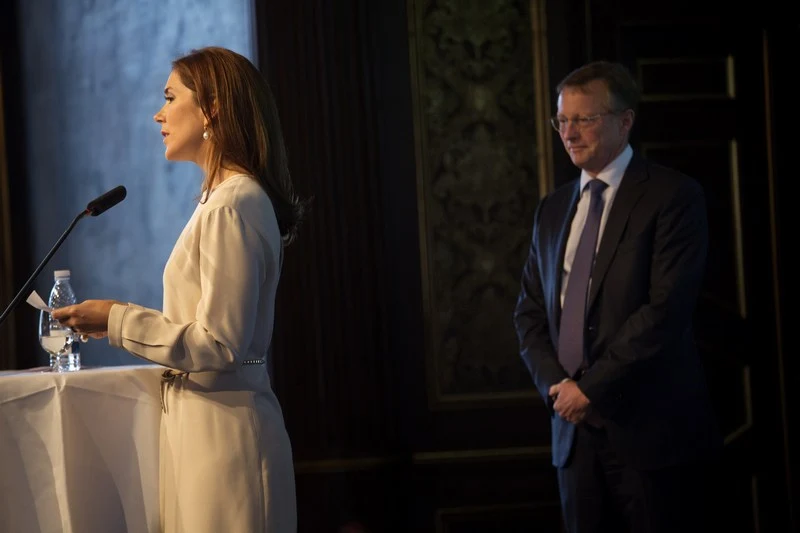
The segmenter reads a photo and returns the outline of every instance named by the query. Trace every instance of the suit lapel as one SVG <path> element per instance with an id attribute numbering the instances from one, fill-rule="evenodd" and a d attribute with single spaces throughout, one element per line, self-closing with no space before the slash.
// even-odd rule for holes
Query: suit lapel
<path id="1" fill-rule="evenodd" d="M 638 200 L 644 192 L 645 188 L 641 186 L 648 177 L 645 160 L 635 154 L 626 170 L 619 189 L 616 194 L 603 232 L 601 241 L 593 269 L 589 298 L 587 305 L 587 311 L 593 305 L 603 281 L 631 212 Z"/>

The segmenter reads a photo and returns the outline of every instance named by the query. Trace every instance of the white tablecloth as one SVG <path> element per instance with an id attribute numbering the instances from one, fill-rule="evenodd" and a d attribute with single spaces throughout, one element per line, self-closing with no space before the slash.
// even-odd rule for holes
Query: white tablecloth
<path id="1" fill-rule="evenodd" d="M 160 415 L 160 375 L 163 369 L 157 366 L 145 365 L 85 369 L 70 373 L 54 373 L 38 371 L 0 371 L 0 533 L 155 533 L 159 532 L 158 457 Z"/>

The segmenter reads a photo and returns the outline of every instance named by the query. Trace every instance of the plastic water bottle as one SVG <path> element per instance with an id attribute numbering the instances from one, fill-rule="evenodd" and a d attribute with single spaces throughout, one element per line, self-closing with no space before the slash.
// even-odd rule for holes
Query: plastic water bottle
<path id="1" fill-rule="evenodd" d="M 80 346 L 79 337 L 68 327 L 64 326 L 47 312 L 42 310 L 40 317 L 39 337 L 41 346 L 50 354 L 50 367 L 52 371 L 59 372 L 75 371 L 80 369 Z M 56 270 L 54 274 L 54 283 L 48 299 L 48 306 L 52 308 L 58 308 L 78 303 L 77 299 L 70 282 L 71 275 L 70 270 Z"/>

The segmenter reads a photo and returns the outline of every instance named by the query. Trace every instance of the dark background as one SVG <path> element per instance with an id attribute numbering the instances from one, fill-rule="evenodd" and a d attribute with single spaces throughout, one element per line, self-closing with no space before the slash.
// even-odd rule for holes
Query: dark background
<path id="1" fill-rule="evenodd" d="M 788 316 L 795 263 L 788 258 L 792 227 L 789 186 L 796 166 L 795 77 L 800 30 L 794 4 L 766 1 L 735 8 L 710 2 L 558 1 L 468 1 L 255 0 L 254 7 L 258 61 L 276 93 L 297 191 L 315 198 L 299 240 L 288 249 L 276 316 L 274 384 L 284 409 L 295 452 L 301 532 L 339 531 L 348 522 L 372 532 L 559 531 L 560 523 L 555 473 L 550 465 L 548 417 L 515 353 L 511 312 L 538 194 L 577 175 L 545 120 L 554 107 L 554 85 L 572 69 L 591 59 L 619 60 L 629 66 L 643 85 L 644 97 L 631 143 L 647 156 L 695 176 L 706 188 L 712 237 L 707 279 L 697 314 L 697 335 L 727 443 L 718 496 L 727 502 L 718 531 L 787 532 L 798 530 L 796 370 Z M 5 162 L 2 182 L 0 297 L 7 303 L 39 261 L 30 251 L 25 154 L 34 149 L 15 130 L 26 114 L 15 2 L 0 7 L 0 36 Z M 2 368 L 23 368 L 36 365 L 35 315 L 22 307 L 2 329 Z"/>

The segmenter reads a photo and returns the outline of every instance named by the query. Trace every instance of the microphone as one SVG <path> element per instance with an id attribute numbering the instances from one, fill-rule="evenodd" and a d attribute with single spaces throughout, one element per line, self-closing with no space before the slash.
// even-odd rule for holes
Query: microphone
<path id="1" fill-rule="evenodd" d="M 43 268 L 55 253 L 80 219 L 87 215 L 97 216 L 124 200 L 127 192 L 125 187 L 120 185 L 89 202 L 85 210 L 78 214 L 38 266 L 31 276 L 26 282 L 0 316 L 0 324 L 1 326 L 9 314 L 17 307 L 24 297 L 28 295 L 30 288 L 33 284 Z"/>
<path id="2" fill-rule="evenodd" d="M 120 185 L 89 202 L 86 209 L 91 216 L 97 216 L 124 200 L 127 192 L 124 186 Z"/>

